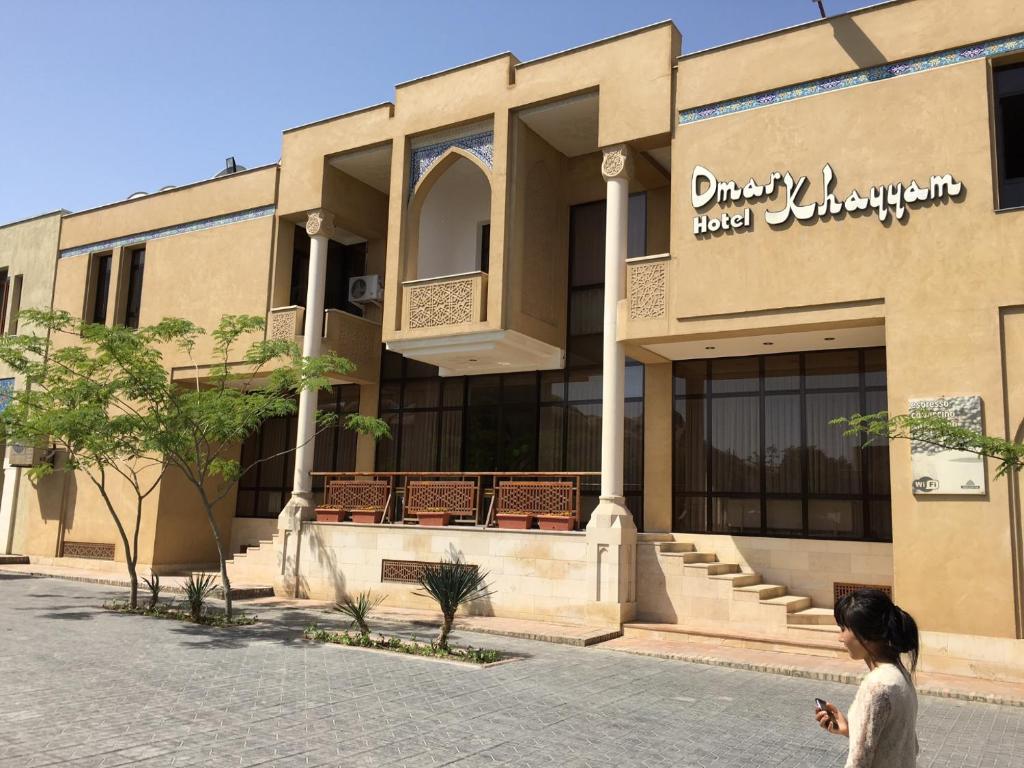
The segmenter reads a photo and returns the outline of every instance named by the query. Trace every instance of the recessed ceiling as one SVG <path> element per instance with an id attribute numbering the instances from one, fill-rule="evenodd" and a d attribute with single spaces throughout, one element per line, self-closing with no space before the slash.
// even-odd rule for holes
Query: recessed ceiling
<path id="1" fill-rule="evenodd" d="M 328 160 L 330 165 L 385 194 L 389 194 L 390 184 L 391 144 L 385 144 L 379 146 L 347 153 L 335 157 Z"/>
<path id="2" fill-rule="evenodd" d="M 598 93 L 589 93 L 583 95 L 523 110 L 518 113 L 521 120 L 557 150 L 568 157 L 574 157 L 598 151 Z"/>
<path id="3" fill-rule="evenodd" d="M 884 325 L 781 333 L 753 336 L 708 338 L 643 345 L 646 349 L 670 360 L 698 359 L 834 349 L 885 346 Z"/>
<path id="4" fill-rule="evenodd" d="M 666 172 L 671 174 L 671 147 L 666 146 L 647 150 L 646 154 Z"/>

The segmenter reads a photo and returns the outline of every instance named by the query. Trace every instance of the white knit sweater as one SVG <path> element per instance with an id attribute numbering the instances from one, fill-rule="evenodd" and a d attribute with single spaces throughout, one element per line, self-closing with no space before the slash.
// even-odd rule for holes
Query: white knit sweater
<path id="1" fill-rule="evenodd" d="M 892 664 L 881 664 L 868 673 L 861 684 L 848 713 L 850 748 L 845 768 L 915 768 L 918 745 L 916 733 L 917 697 L 914 687 L 899 668 Z"/>

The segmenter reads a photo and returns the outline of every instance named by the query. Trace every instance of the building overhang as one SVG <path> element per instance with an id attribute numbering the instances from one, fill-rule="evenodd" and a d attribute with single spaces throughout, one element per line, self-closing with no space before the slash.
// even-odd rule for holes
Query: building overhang
<path id="1" fill-rule="evenodd" d="M 448 336 L 389 341 L 386 348 L 406 357 L 439 367 L 440 376 L 474 375 L 560 369 L 564 367 L 565 353 L 563 349 L 511 330 L 491 330 Z"/>

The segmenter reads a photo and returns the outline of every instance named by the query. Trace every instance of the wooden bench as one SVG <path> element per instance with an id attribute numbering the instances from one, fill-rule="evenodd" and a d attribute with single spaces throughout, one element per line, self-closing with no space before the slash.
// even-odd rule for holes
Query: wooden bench
<path id="1" fill-rule="evenodd" d="M 392 482 L 390 478 L 383 479 L 370 476 L 364 477 L 357 476 L 345 479 L 329 479 L 325 482 L 323 502 L 314 510 L 319 518 L 323 514 L 337 513 L 339 521 L 354 510 L 372 510 L 380 515 L 382 522 L 389 520 L 392 491 Z"/>
<path id="2" fill-rule="evenodd" d="M 403 523 L 419 523 L 421 515 L 433 510 L 443 510 L 455 523 L 477 525 L 480 479 L 476 478 L 459 480 L 438 480 L 408 479 L 405 485 L 403 515 Z"/>
<path id="3" fill-rule="evenodd" d="M 488 524 L 493 524 L 496 514 L 521 514 L 525 512 L 534 516 L 543 515 L 554 515 L 572 517 L 577 527 L 579 523 L 579 488 L 577 483 L 569 481 L 529 480 L 503 480 L 499 479 L 496 484 L 493 501 L 488 517 Z"/>

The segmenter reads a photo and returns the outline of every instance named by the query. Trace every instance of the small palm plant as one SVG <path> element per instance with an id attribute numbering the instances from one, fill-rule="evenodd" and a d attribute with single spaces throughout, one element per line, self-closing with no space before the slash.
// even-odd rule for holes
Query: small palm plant
<path id="1" fill-rule="evenodd" d="M 352 623 L 356 624 L 362 637 L 367 638 L 370 633 L 367 620 L 371 613 L 386 599 L 386 595 L 373 596 L 369 589 L 358 594 L 355 598 L 347 597 L 340 603 L 336 604 L 335 609 L 352 619 Z"/>
<path id="2" fill-rule="evenodd" d="M 213 574 L 200 574 L 198 579 L 195 574 L 191 574 L 184 587 L 192 621 L 199 622 L 206 602 L 216 587 L 216 583 Z"/>
<path id="3" fill-rule="evenodd" d="M 454 623 L 455 615 L 460 607 L 493 594 L 486 581 L 489 574 L 473 566 L 465 564 L 459 557 L 450 560 L 444 559 L 439 563 L 425 567 L 419 578 L 419 583 L 423 591 L 416 594 L 433 598 L 437 603 L 444 618 L 435 646 L 444 651 L 448 651 L 448 636 Z"/>
<path id="4" fill-rule="evenodd" d="M 150 610 L 154 610 L 158 603 L 160 593 L 162 589 L 159 574 L 152 572 L 148 578 L 143 575 L 142 580 L 150 593 L 148 608 Z"/>

